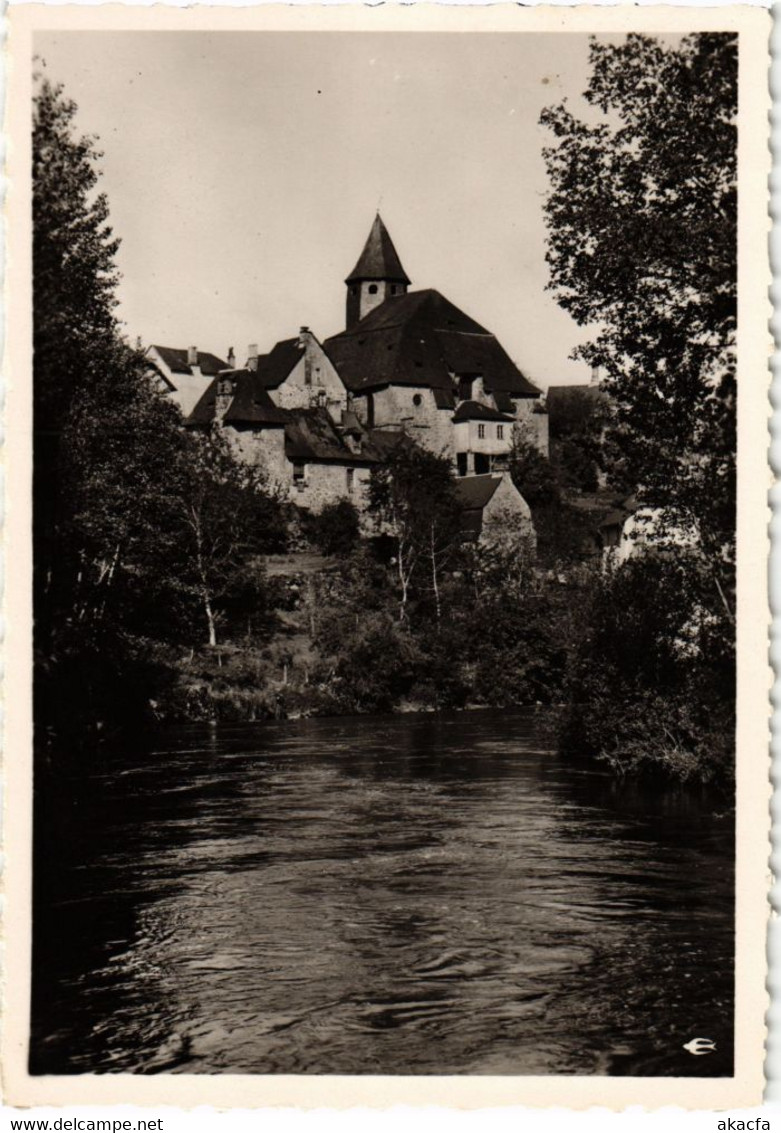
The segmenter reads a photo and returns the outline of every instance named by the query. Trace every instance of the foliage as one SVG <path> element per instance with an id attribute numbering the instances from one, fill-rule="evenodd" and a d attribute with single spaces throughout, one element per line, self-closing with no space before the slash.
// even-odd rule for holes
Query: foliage
<path id="1" fill-rule="evenodd" d="M 114 315 L 117 242 L 110 231 L 106 198 L 97 193 L 99 155 L 93 140 L 75 134 L 75 105 L 41 73 L 36 80 L 33 126 L 34 554 L 35 578 L 36 719 L 40 734 L 62 737 L 147 719 L 150 702 L 173 677 L 176 646 L 196 640 L 207 596 L 214 621 L 240 609 L 243 624 L 262 604 L 262 580 L 251 556 L 281 538 L 278 506 L 249 470 L 241 469 L 219 441 L 211 445 L 183 433 L 180 412 L 148 383 L 142 357 L 122 342 Z"/>
<path id="2" fill-rule="evenodd" d="M 358 512 L 354 504 L 347 499 L 326 505 L 319 513 L 308 516 L 308 531 L 312 540 L 322 553 L 327 555 L 344 556 L 351 554 L 356 548 L 360 535 L 360 525 Z"/>
<path id="3" fill-rule="evenodd" d="M 210 434 L 190 433 L 184 452 L 185 461 L 174 502 L 182 534 L 181 553 L 183 566 L 202 605 L 208 642 L 213 647 L 217 642 L 217 627 L 221 614 L 232 603 L 242 609 L 250 596 L 260 568 L 252 560 L 261 553 L 280 549 L 285 545 L 281 504 L 268 489 L 263 468 L 237 459 L 222 433 L 215 431 Z"/>
<path id="4" fill-rule="evenodd" d="M 562 486 L 586 492 L 595 492 L 599 484 L 599 475 L 603 465 L 603 439 L 609 416 L 606 400 L 599 390 L 584 387 L 559 390 L 549 407 L 551 458 Z"/>
<path id="5" fill-rule="evenodd" d="M 339 611 L 332 611 L 321 618 L 316 641 L 324 657 L 320 679 L 327 681 L 333 709 L 338 712 L 382 712 L 391 710 L 409 693 L 415 683 L 420 657 L 419 645 L 406 624 L 401 623 L 388 610 L 367 612 L 364 616 L 345 619 Z"/>
<path id="6" fill-rule="evenodd" d="M 57 730 L 129 716 L 141 719 L 149 690 L 165 678 L 166 655 L 148 642 L 146 593 L 140 565 L 164 563 L 173 543 L 166 477 L 178 443 L 177 414 L 145 384 L 139 356 L 120 341 L 114 313 L 115 255 L 118 245 L 109 227 L 106 198 L 97 192 L 99 154 L 92 139 L 77 137 L 74 128 L 75 105 L 41 73 L 36 78 L 33 123 L 33 318 L 34 458 L 33 508 L 36 681 L 36 718 L 41 726 Z M 175 615 L 169 619 L 169 634 L 178 632 Z"/>
<path id="7" fill-rule="evenodd" d="M 562 491 L 559 468 L 533 445 L 516 436 L 511 453 L 509 469 L 514 483 L 530 506 L 537 537 L 537 553 L 541 562 L 549 566 L 572 564 L 581 560 L 593 536 L 586 517 L 567 502 Z"/>
<path id="8" fill-rule="evenodd" d="M 36 314 L 34 325 L 34 400 L 37 430 L 57 430 L 66 416 L 76 389 L 102 382 L 103 351 L 114 352 L 116 332 L 114 289 L 119 278 L 113 260 L 119 245 L 108 223 L 108 205 L 105 195 L 95 192 L 99 177 L 96 165 L 100 155 L 93 138 L 73 136 L 73 122 L 77 108 L 42 72 L 36 76 L 32 146 L 33 279 Z"/>
<path id="9" fill-rule="evenodd" d="M 730 781 L 734 733 L 734 664 L 732 651 L 719 646 L 721 638 L 702 600 L 710 585 L 699 556 L 681 554 L 672 559 L 651 555 L 638 556 L 596 581 L 588 621 L 569 680 L 568 695 L 571 707 L 564 731 L 565 746 L 571 751 L 598 756 L 620 771 L 651 769 L 664 773 L 676 770 L 683 776 Z"/>
<path id="10" fill-rule="evenodd" d="M 560 500 L 560 490 L 555 471 L 547 457 L 533 444 L 516 434 L 514 438 L 509 460 L 509 471 L 514 484 L 531 508 L 558 504 Z"/>
<path id="11" fill-rule="evenodd" d="M 456 555 L 460 545 L 459 510 L 456 497 L 454 473 L 450 461 L 412 444 L 399 444 L 384 464 L 372 470 L 369 492 L 369 512 L 380 529 L 386 529 L 395 540 L 397 577 L 400 593 L 399 617 L 402 622 L 407 617 L 410 598 L 415 586 L 433 596 L 437 619 L 441 618 L 441 585 L 443 572 Z"/>
<path id="12" fill-rule="evenodd" d="M 580 324 L 600 327 L 590 343 L 578 351 L 583 358 L 606 369 L 604 387 L 613 400 L 619 429 L 617 437 L 631 478 L 649 503 L 695 517 L 708 553 L 729 558 L 734 532 L 736 261 L 736 156 L 737 38 L 731 33 L 689 35 L 679 46 L 666 46 L 648 37 L 630 34 L 622 44 L 591 42 L 591 77 L 584 97 L 593 109 L 581 120 L 565 105 L 546 110 L 541 118 L 556 140 L 545 152 L 552 187 L 546 206 L 549 235 L 548 255 L 552 288 L 561 306 Z"/>
<path id="13" fill-rule="evenodd" d="M 571 746 L 598 754 L 621 772 L 655 766 L 681 777 L 729 779 L 734 733 L 734 625 L 737 37 L 729 33 L 690 35 L 673 47 L 641 35 L 629 35 L 621 44 L 592 41 L 586 112 L 578 118 L 566 104 L 546 110 L 541 118 L 555 139 L 545 153 L 552 188 L 546 205 L 551 286 L 560 304 L 580 325 L 596 327 L 591 341 L 576 353 L 607 373 L 601 386 L 610 397 L 611 419 L 602 459 L 613 479 L 635 486 L 640 504 L 653 508 L 657 546 L 598 585 L 591 611 L 591 628 L 569 685 L 572 707 L 566 732 Z M 676 535 L 685 529 L 697 532 L 697 546 L 687 553 Z M 677 540 L 679 547 L 663 554 L 660 546 Z"/>

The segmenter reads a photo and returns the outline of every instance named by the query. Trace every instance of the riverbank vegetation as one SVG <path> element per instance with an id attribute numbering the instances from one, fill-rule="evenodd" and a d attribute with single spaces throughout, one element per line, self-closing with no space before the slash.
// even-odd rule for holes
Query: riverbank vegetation
<path id="1" fill-rule="evenodd" d="M 547 211 L 552 287 L 576 320 L 603 328 L 581 354 L 604 369 L 608 408 L 563 420 L 549 460 L 519 441 L 509 471 L 531 508 L 537 535 L 536 551 L 523 539 L 464 541 L 450 462 L 404 444 L 371 480 L 368 528 L 347 500 L 311 517 L 282 500 L 261 469 L 238 463 L 219 437 L 202 438 L 183 430 L 178 410 L 147 382 L 141 356 L 124 342 L 115 314 L 116 248 L 105 199 L 97 192 L 99 155 L 94 141 L 77 136 L 74 104 L 43 75 L 38 78 L 34 126 L 34 481 L 35 719 L 38 750 L 72 755 L 98 740 L 160 723 L 541 704 L 563 706 L 562 744 L 574 756 L 600 758 L 618 774 L 651 774 L 679 780 L 731 783 L 734 741 L 734 84 L 735 46 L 730 37 L 702 35 L 673 48 L 633 35 L 622 46 L 594 44 L 588 98 L 609 124 L 585 124 L 561 106 L 545 115 L 554 140 L 547 157 L 552 188 Z M 594 529 L 584 499 L 633 493 L 655 522 L 644 551 L 612 564 L 593 547 Z M 697 532 L 694 542 L 679 537 L 683 524 Z"/>

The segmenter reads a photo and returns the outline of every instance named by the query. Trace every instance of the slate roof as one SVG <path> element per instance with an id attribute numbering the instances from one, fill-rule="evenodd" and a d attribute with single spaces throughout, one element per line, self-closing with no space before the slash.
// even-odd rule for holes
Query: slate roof
<path id="1" fill-rule="evenodd" d="M 367 241 L 355 267 L 347 278 L 345 283 L 358 282 L 364 280 L 389 280 L 409 285 L 410 281 L 405 273 L 389 234 L 378 212 L 377 213 Z"/>
<path id="2" fill-rule="evenodd" d="M 257 373 L 260 384 L 267 389 L 276 389 L 284 382 L 303 355 L 304 349 L 298 337 L 276 343 L 271 352 L 258 358 Z"/>
<path id="3" fill-rule="evenodd" d="M 230 376 L 235 384 L 233 398 L 224 418 L 225 423 L 235 425 L 262 425 L 271 427 L 285 425 L 289 416 L 287 412 L 276 407 L 254 371 L 244 370 L 226 371 L 225 376 Z M 196 404 L 192 412 L 184 423 L 189 426 L 208 426 L 213 423 L 215 416 L 215 407 L 219 378 L 214 378 Z"/>
<path id="4" fill-rule="evenodd" d="M 460 509 L 459 526 L 463 537 L 467 540 L 478 539 L 482 531 L 483 519 L 483 510 L 493 496 L 502 480 L 502 476 L 487 475 L 468 476 L 457 479 L 455 485 L 455 496 Z"/>
<path id="5" fill-rule="evenodd" d="M 464 511 L 477 511 L 481 513 L 492 497 L 501 482 L 502 477 L 490 474 L 459 477 L 455 483 L 456 498 L 460 507 Z"/>
<path id="6" fill-rule="evenodd" d="M 470 400 L 459 404 L 453 418 L 455 423 L 472 420 L 483 420 L 513 423 L 514 418 L 480 402 Z"/>
<path id="7" fill-rule="evenodd" d="M 374 464 L 384 459 L 383 445 L 375 442 L 373 432 L 363 433 L 360 451 L 354 452 L 348 445 L 325 407 L 287 411 L 287 421 L 285 435 L 285 451 L 288 459 L 303 462 L 329 462 L 358 465 Z"/>
<path id="8" fill-rule="evenodd" d="M 153 345 L 153 347 L 172 371 L 177 373 L 192 374 L 192 369 L 188 363 L 189 353 L 187 349 L 182 349 Z M 198 351 L 197 355 L 199 368 L 204 375 L 212 376 L 227 368 L 227 363 L 211 353 Z"/>
<path id="9" fill-rule="evenodd" d="M 485 389 L 519 397 L 539 397 L 542 392 L 522 374 L 493 335 L 435 290 L 427 289 L 391 298 L 369 313 L 354 327 L 328 339 L 324 346 L 348 389 L 357 392 L 392 385 L 431 387 L 440 408 L 455 408 L 456 400 L 452 375 L 483 375 Z"/>

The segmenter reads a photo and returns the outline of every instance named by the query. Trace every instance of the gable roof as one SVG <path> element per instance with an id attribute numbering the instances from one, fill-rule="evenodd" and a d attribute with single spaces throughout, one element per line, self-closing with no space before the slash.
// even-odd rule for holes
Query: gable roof
<path id="1" fill-rule="evenodd" d="M 485 474 L 461 477 L 457 479 L 455 485 L 456 499 L 462 511 L 482 511 L 493 496 L 502 480 L 502 475 Z"/>
<path id="2" fill-rule="evenodd" d="M 470 400 L 459 404 L 453 418 L 455 423 L 472 420 L 484 420 L 514 423 L 514 418 L 498 411 L 498 410 L 479 402 Z"/>
<path id="3" fill-rule="evenodd" d="M 258 357 L 256 373 L 260 384 L 266 389 L 276 389 L 284 382 L 304 354 L 304 347 L 299 338 L 278 341 L 269 353 Z"/>
<path id="4" fill-rule="evenodd" d="M 427 289 L 389 299 L 366 315 L 356 326 L 326 340 L 325 348 L 348 389 L 355 393 L 388 385 L 422 386 L 433 389 L 440 409 L 455 407 L 454 375 L 482 375 L 486 391 L 501 391 L 515 397 L 539 397 L 542 392 L 522 374 L 493 335 L 435 290 Z"/>
<path id="5" fill-rule="evenodd" d="M 172 372 L 188 374 L 192 374 L 192 369 L 188 363 L 189 352 L 187 349 L 171 348 L 153 344 L 150 349 L 155 349 Z M 198 351 L 197 355 L 199 368 L 204 375 L 211 376 L 227 368 L 227 363 L 211 353 Z"/>
<path id="6" fill-rule="evenodd" d="M 224 417 L 225 423 L 235 425 L 251 425 L 284 426 L 288 419 L 288 413 L 275 406 L 269 395 L 258 380 L 258 376 L 254 371 L 244 370 L 225 371 L 223 376 L 232 379 L 234 387 L 232 400 Z M 209 426 L 214 422 L 216 399 L 220 378 L 214 378 L 211 382 L 184 423 L 189 426 Z"/>
<path id="7" fill-rule="evenodd" d="M 347 284 L 369 279 L 380 280 L 391 280 L 409 285 L 410 281 L 403 269 L 390 236 L 378 212 L 375 218 L 367 241 L 355 267 L 345 281 Z"/>

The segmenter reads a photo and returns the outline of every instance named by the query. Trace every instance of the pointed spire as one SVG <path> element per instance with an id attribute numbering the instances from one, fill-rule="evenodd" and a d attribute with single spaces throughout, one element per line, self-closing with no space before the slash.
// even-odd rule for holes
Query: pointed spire
<path id="1" fill-rule="evenodd" d="M 410 281 L 403 269 L 392 241 L 378 211 L 365 246 L 355 267 L 346 280 L 347 284 L 366 280 L 388 280 L 409 285 Z"/>

